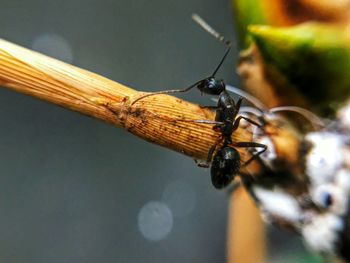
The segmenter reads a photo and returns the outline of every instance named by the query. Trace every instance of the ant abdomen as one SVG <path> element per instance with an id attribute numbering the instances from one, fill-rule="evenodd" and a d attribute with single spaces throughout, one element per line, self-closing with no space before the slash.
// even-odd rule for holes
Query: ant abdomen
<path id="1" fill-rule="evenodd" d="M 235 176 L 239 172 L 240 168 L 240 154 L 236 149 L 231 147 L 226 146 L 221 148 L 214 157 L 211 166 L 211 177 L 212 183 L 216 189 L 220 189 L 225 187 L 230 184 L 233 180 Z"/>

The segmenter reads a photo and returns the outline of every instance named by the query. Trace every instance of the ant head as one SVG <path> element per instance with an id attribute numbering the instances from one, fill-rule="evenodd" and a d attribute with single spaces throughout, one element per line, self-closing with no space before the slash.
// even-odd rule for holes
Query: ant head
<path id="1" fill-rule="evenodd" d="M 212 162 L 211 169 L 211 177 L 212 183 L 214 187 L 220 189 L 225 187 L 231 183 L 234 179 L 240 169 L 240 154 L 236 149 L 231 147 L 226 146 L 221 148 L 214 157 Z"/>
<path id="2" fill-rule="evenodd" d="M 218 95 L 225 90 L 225 86 L 224 81 L 215 79 L 215 76 L 218 71 L 221 67 L 231 49 L 231 42 L 225 39 L 225 37 L 220 34 L 215 30 L 206 22 L 199 16 L 197 14 L 193 14 L 192 19 L 197 23 L 206 31 L 219 41 L 223 43 L 227 48 L 225 53 L 218 65 L 210 77 L 201 81 L 197 84 L 197 88 L 202 92 L 208 94 L 214 95 Z"/>
<path id="3" fill-rule="evenodd" d="M 220 95 L 225 89 L 225 84 L 223 80 L 218 80 L 214 77 L 209 77 L 203 80 L 198 83 L 197 87 L 201 92 L 212 95 Z"/>

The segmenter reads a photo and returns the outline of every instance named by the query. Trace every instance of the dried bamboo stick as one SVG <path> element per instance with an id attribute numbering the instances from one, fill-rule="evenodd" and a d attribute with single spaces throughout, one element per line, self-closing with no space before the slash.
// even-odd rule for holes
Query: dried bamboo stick
<path id="1" fill-rule="evenodd" d="M 213 145 L 220 135 L 212 130 L 213 125 L 180 121 L 184 120 L 214 120 L 213 112 L 172 96 L 160 95 L 147 97 L 130 106 L 134 100 L 143 94 L 135 90 L 101 76 L 51 58 L 0 39 L 0 85 L 15 90 L 87 115 L 94 117 L 123 128 L 144 139 L 187 155 L 196 159 L 205 159 L 209 148 Z M 250 135 L 240 128 L 233 136 L 234 141 L 250 140 Z M 242 150 L 242 155 L 246 154 Z"/>

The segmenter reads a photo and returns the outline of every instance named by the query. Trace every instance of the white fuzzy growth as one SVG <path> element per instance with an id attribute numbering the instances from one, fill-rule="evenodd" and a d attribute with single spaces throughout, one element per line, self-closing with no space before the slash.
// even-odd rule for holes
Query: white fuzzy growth
<path id="1" fill-rule="evenodd" d="M 261 158 L 265 165 L 273 169 L 273 161 L 276 159 L 277 155 L 275 150 L 275 146 L 271 139 L 267 136 L 264 136 L 260 138 L 253 138 L 253 139 L 255 142 L 263 144 L 267 146 L 267 148 L 265 152 L 259 155 L 259 158 Z"/>
<path id="2" fill-rule="evenodd" d="M 336 175 L 335 180 L 335 184 L 342 188 L 348 195 L 350 192 L 350 172 L 348 170 L 342 169 Z"/>
<path id="3" fill-rule="evenodd" d="M 338 116 L 339 119 L 342 124 L 349 129 L 350 129 L 350 104 L 347 105 L 339 111 Z"/>
<path id="4" fill-rule="evenodd" d="M 317 252 L 332 255 L 336 254 L 336 248 L 339 244 L 339 234 L 344 230 L 345 224 L 343 220 L 343 216 L 348 213 L 348 208 L 350 189 L 350 172 L 345 169 L 349 152 L 344 135 L 328 132 L 319 132 L 317 133 L 312 133 L 307 136 L 307 140 L 313 144 L 313 147 L 306 159 L 306 172 L 310 179 L 310 197 L 319 207 L 324 209 L 323 213 L 315 211 L 305 215 L 306 220 L 301 232 L 304 239 L 308 246 Z"/>
<path id="5" fill-rule="evenodd" d="M 307 174 L 310 178 L 312 184 L 315 185 L 323 184 L 332 180 L 336 172 L 343 163 L 343 157 L 341 149 L 344 145 L 343 137 L 339 135 L 334 133 L 325 132 L 321 133 L 320 132 L 316 133 L 311 133 L 305 138 L 313 144 L 313 148 L 307 157 L 307 170 Z"/>
<path id="6" fill-rule="evenodd" d="M 348 203 L 348 194 L 341 186 L 331 183 L 333 184 L 323 184 L 318 186 L 311 189 L 311 197 L 312 199 L 319 207 L 327 209 L 332 213 L 335 215 L 340 215 L 340 216 L 344 215 L 347 211 Z M 325 203 L 325 195 L 330 195 L 332 200 L 331 204 L 329 208 Z"/>
<path id="7" fill-rule="evenodd" d="M 294 197 L 279 190 L 267 190 L 260 187 L 254 187 L 253 190 L 256 196 L 259 200 L 265 213 L 269 216 L 278 217 L 283 219 L 294 224 L 296 224 L 300 221 L 300 217 L 301 213 L 298 203 Z"/>
<path id="8" fill-rule="evenodd" d="M 275 149 L 274 144 L 270 138 L 266 136 L 264 137 L 262 137 L 258 142 L 267 146 L 267 150 L 262 154 L 260 156 L 261 158 L 266 160 L 267 161 L 271 161 L 276 159 L 277 155 Z"/>
<path id="9" fill-rule="evenodd" d="M 337 232 L 342 230 L 344 226 L 342 220 L 338 217 L 334 215 L 330 214 L 322 214 L 320 215 L 316 215 L 313 219 L 310 224 L 306 225 L 302 230 L 302 234 L 305 241 L 310 248 L 317 252 L 321 253 L 325 253 L 329 255 L 334 255 L 336 246 L 336 243 L 338 239 L 338 234 Z"/>

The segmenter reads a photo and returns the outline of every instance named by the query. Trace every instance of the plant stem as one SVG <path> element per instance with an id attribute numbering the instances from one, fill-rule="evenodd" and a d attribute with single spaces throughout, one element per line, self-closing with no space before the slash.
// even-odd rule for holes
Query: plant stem
<path id="1" fill-rule="evenodd" d="M 149 96 L 131 105 L 133 100 L 145 94 L 93 73 L 29 50 L 0 39 L 0 85 L 41 99 L 90 116 L 97 118 L 125 129 L 146 140 L 179 152 L 196 159 L 206 159 L 208 150 L 221 135 L 212 129 L 212 125 L 181 120 L 214 120 L 214 113 L 199 106 L 172 96 L 163 95 Z M 240 128 L 233 136 L 233 141 L 249 141 L 251 135 Z"/>

